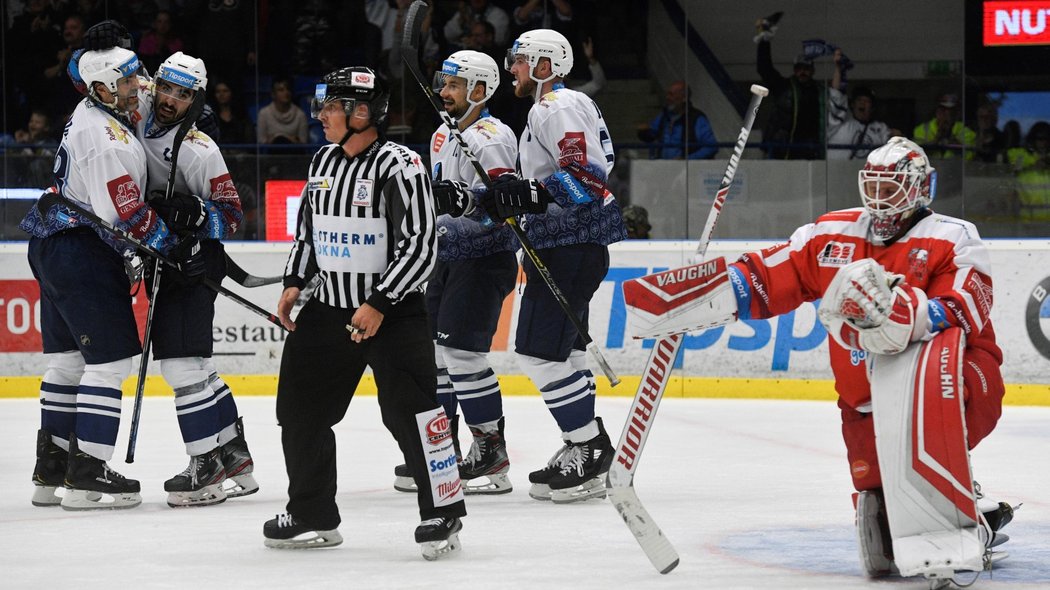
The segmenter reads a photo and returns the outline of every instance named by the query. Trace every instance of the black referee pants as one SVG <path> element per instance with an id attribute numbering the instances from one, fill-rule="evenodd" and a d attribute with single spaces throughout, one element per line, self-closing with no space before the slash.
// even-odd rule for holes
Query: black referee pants
<path id="1" fill-rule="evenodd" d="M 463 501 L 435 509 L 419 430 L 415 417 L 417 413 L 437 408 L 434 352 L 422 294 L 413 294 L 406 297 L 387 314 L 375 336 L 359 344 L 352 341 L 346 328 L 355 310 L 335 308 L 313 299 L 306 304 L 296 319 L 297 329 L 286 338 L 281 365 L 276 406 L 289 482 L 288 513 L 312 527 L 323 530 L 335 529 L 341 521 L 335 498 L 337 485 L 335 436 L 332 427 L 344 417 L 366 365 L 371 367 L 377 384 L 379 404 L 384 425 L 394 436 L 412 473 L 417 474 L 418 502 L 421 519 L 466 515 Z"/>

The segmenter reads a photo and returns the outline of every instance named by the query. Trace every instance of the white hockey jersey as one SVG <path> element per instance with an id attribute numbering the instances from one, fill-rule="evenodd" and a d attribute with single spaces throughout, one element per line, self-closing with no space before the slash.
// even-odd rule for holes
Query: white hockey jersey
<path id="1" fill-rule="evenodd" d="M 481 207 L 477 207 L 469 216 L 453 217 L 445 214 L 438 217 L 438 259 L 444 261 L 459 260 L 480 257 L 503 251 L 515 251 L 519 244 L 511 229 L 507 225 L 493 223 Z M 477 121 L 462 132 L 463 137 L 490 178 L 494 179 L 502 174 L 514 173 L 517 156 L 517 138 L 510 128 L 485 110 Z M 450 180 L 463 182 L 476 191 L 485 191 L 485 184 L 476 172 L 469 158 L 464 155 L 461 146 L 443 124 L 432 136 L 430 144 L 431 169 L 433 181 Z"/>

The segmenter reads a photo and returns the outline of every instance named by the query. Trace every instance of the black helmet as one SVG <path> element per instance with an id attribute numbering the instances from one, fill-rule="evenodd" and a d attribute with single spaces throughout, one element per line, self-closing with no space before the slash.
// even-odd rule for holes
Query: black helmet
<path id="1" fill-rule="evenodd" d="M 311 102 L 311 117 L 316 118 L 325 104 L 335 100 L 343 100 L 345 114 L 350 118 L 358 102 L 365 102 L 369 107 L 371 125 L 379 128 L 386 120 L 390 94 L 386 81 L 369 68 L 360 66 L 342 68 L 325 75 L 316 87 L 315 95 Z"/>

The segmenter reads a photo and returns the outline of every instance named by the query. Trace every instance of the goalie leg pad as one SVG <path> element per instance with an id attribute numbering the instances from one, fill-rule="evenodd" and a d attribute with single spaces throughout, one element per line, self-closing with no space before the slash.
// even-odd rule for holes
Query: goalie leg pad
<path id="1" fill-rule="evenodd" d="M 717 258 L 694 265 L 648 275 L 624 282 L 622 287 L 627 314 L 628 331 L 635 338 L 651 338 L 693 331 L 727 324 L 737 320 L 738 304 L 732 287 L 724 258 Z"/>
<path id="2" fill-rule="evenodd" d="M 957 571 L 980 571 L 984 568 L 985 539 L 977 509 L 969 460 L 963 411 L 962 365 L 963 333 L 956 327 L 940 333 L 930 342 L 913 344 L 900 355 L 873 355 L 871 381 L 873 412 L 877 448 L 895 561 L 902 576 L 924 575 L 928 578 L 949 578 Z"/>

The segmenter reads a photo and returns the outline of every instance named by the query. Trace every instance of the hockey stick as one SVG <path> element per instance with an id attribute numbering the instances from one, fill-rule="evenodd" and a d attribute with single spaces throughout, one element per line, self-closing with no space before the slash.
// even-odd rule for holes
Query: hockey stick
<path id="1" fill-rule="evenodd" d="M 418 62 L 418 41 L 420 37 L 422 23 L 429 5 L 423 0 L 415 0 L 409 8 L 403 26 L 403 35 L 400 48 L 402 60 L 471 163 L 477 174 L 487 188 L 491 189 L 493 182 L 461 134 L 456 120 L 451 117 L 425 80 Z M 515 218 L 507 218 L 506 222 L 514 232 L 530 260 L 565 314 L 574 326 L 585 346 L 613 386 L 618 385 L 620 381 L 603 355 L 600 349 L 583 327 L 579 319 L 573 311 L 567 299 L 555 282 L 550 272 Z"/>
<path id="2" fill-rule="evenodd" d="M 633 481 L 640 457 L 665 390 L 684 335 L 674 334 L 657 341 L 648 360 L 619 441 L 612 465 L 607 476 L 608 494 L 613 504 L 653 565 L 662 574 L 668 573 L 678 565 L 679 559 L 677 552 L 641 503 L 634 488 Z M 761 102 L 768 93 L 767 89 L 759 85 L 751 85 L 752 97 L 739 136 L 712 205 L 694 257 L 698 261 L 703 258 L 725 201 Z"/>
<path id="3" fill-rule="evenodd" d="M 156 300 L 159 293 L 162 272 L 159 259 L 154 259 L 153 264 L 153 277 L 148 304 L 148 308 L 143 340 L 143 346 L 137 378 L 132 417 L 127 451 L 125 461 L 130 464 L 134 461 L 138 430 L 151 344 L 151 333 Z M 165 189 L 165 199 L 170 199 L 174 192 L 174 186 L 177 173 L 177 162 L 182 143 L 202 111 L 205 103 L 203 92 L 196 92 L 194 98 L 176 131 L 171 148 L 169 172 Z"/>
<path id="4" fill-rule="evenodd" d="M 250 274 L 246 271 L 230 257 L 228 253 L 226 255 L 226 275 L 237 283 L 247 288 L 251 288 L 279 283 L 283 281 L 283 276 L 277 276 L 261 277 Z"/>

